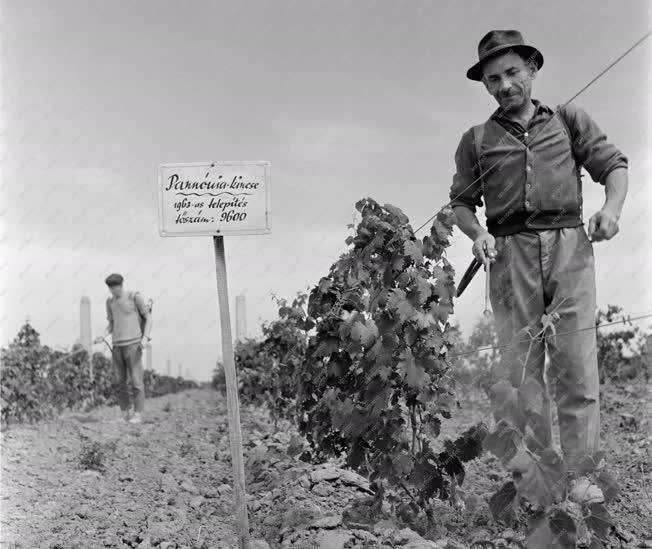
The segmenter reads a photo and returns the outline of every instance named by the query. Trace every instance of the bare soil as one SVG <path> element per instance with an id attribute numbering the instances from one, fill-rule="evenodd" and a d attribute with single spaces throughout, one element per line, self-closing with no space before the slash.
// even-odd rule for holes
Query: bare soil
<path id="1" fill-rule="evenodd" d="M 34 425 L 15 426 L 2 433 L 0 548 L 177 548 L 224 549 L 237 547 L 225 399 L 215 391 L 202 389 L 147 400 L 146 422 L 137 426 L 120 422 L 118 408 L 100 408 L 88 414 L 67 413 L 54 420 Z M 469 464 L 463 488 L 464 508 L 439 501 L 436 505 L 436 525 L 429 527 L 387 513 L 371 520 L 367 511 L 371 495 L 366 480 L 333 464 L 309 465 L 286 453 L 293 429 L 287 424 L 275 430 L 264 409 L 243 406 L 241 414 L 246 459 L 249 520 L 256 548 L 341 548 L 358 547 L 422 549 L 435 548 L 524 547 L 522 534 L 506 530 L 492 521 L 486 501 L 510 475 L 488 454 Z M 603 443 L 610 464 L 618 475 L 622 494 L 609 508 L 619 524 L 610 547 L 652 547 L 651 449 L 650 410 L 652 386 L 603 387 Z M 489 406 L 483 394 L 470 390 L 460 394 L 460 408 L 452 420 L 444 422 L 440 439 L 451 438 L 489 415 Z"/>

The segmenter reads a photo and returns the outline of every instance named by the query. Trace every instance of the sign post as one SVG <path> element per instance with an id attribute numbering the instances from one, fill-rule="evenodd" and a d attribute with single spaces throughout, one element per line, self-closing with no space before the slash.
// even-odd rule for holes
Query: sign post
<path id="1" fill-rule="evenodd" d="M 218 302 L 220 316 L 222 349 L 226 385 L 229 434 L 234 481 L 234 492 L 240 549 L 249 549 L 249 528 L 246 501 L 245 477 L 237 382 L 230 316 L 224 240 L 224 235 L 243 235 L 266 234 L 271 233 L 270 214 L 270 162 L 210 162 L 185 164 L 165 164 L 158 167 L 159 233 L 162 237 L 176 236 L 212 236 L 215 261 Z"/>
<path id="2" fill-rule="evenodd" d="M 241 540 L 244 533 L 247 539 L 243 543 L 245 548 L 248 541 L 249 528 L 246 501 L 244 462 L 242 448 L 242 438 L 240 426 L 239 403 L 237 388 L 237 373 L 236 373 L 230 320 L 224 244 L 223 236 L 213 236 L 216 267 L 217 288 L 222 336 L 222 349 L 227 395 L 227 408 L 230 444 L 234 478 L 234 489 L 236 512 L 239 521 Z"/>

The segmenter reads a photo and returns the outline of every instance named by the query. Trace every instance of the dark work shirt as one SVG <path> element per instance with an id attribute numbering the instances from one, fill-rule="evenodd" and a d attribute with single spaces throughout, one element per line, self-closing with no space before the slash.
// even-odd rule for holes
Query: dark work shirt
<path id="1" fill-rule="evenodd" d="M 536 111 L 526 128 L 502 115 L 498 108 L 484 124 L 484 136 L 481 145 L 481 156 L 478 162 L 473 127 L 463 134 L 455 154 L 456 170 L 450 192 L 451 206 L 464 206 L 474 212 L 485 201 L 488 230 L 495 235 L 505 235 L 529 229 L 545 229 L 577 226 L 582 224 L 582 198 L 579 168 L 584 167 L 594 181 L 603 184 L 609 173 L 617 168 L 627 168 L 627 159 L 623 153 L 607 140 L 606 136 L 586 112 L 572 104 L 564 106 L 557 112 L 536 100 L 532 100 Z"/>
<path id="2" fill-rule="evenodd" d="M 491 119 L 499 123 L 503 128 L 526 145 L 533 129 L 540 124 L 545 124 L 554 113 L 552 109 L 536 100 L 531 100 L 535 107 L 535 112 L 525 128 L 520 123 L 509 118 L 503 114 L 502 109 L 498 109 L 492 114 Z"/>

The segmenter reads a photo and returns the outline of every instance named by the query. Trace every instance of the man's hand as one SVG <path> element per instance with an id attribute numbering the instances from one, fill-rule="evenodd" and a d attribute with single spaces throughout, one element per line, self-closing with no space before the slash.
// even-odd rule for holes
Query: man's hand
<path id="1" fill-rule="evenodd" d="M 143 337 L 139 343 L 139 344 L 143 349 L 147 346 L 149 342 L 149 338 L 147 337 Z"/>
<path id="2" fill-rule="evenodd" d="M 104 337 L 102 336 L 100 336 L 96 338 L 95 339 L 93 342 L 94 344 L 98 344 L 103 342 L 104 341 Z"/>
<path id="3" fill-rule="evenodd" d="M 485 232 L 478 236 L 475 240 L 472 247 L 472 251 L 477 260 L 486 265 L 488 261 L 494 263 L 496 255 L 495 244 L 495 239 L 489 232 Z"/>
<path id="4" fill-rule="evenodd" d="M 604 240 L 609 240 L 618 233 L 619 229 L 618 224 L 618 217 L 608 209 L 603 208 L 590 218 L 588 229 L 588 237 L 593 242 L 598 242 Z"/>

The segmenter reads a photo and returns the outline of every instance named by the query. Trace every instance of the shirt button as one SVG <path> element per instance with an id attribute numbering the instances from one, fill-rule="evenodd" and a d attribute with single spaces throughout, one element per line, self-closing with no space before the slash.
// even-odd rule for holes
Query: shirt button
<path id="1" fill-rule="evenodd" d="M 528 207 L 529 207 L 530 203 L 527 199 L 525 202 L 525 206 Z"/>
<path id="2" fill-rule="evenodd" d="M 531 166 L 527 165 L 529 166 L 526 166 L 526 171 L 529 172 L 531 171 Z"/>
<path id="3" fill-rule="evenodd" d="M 524 137 L 528 137 L 529 135 L 528 131 L 527 133 L 526 131 L 524 134 Z"/>

